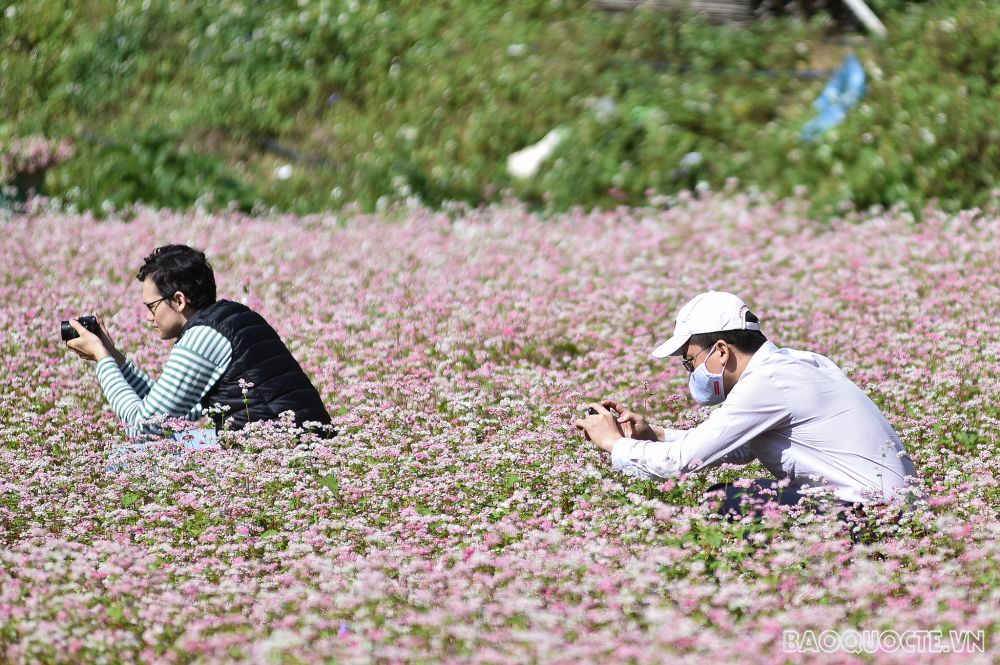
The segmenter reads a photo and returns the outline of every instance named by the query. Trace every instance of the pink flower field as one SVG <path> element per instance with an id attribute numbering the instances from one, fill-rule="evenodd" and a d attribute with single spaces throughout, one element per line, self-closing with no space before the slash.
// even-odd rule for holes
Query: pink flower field
<path id="1" fill-rule="evenodd" d="M 141 210 L 128 222 L 40 212 L 3 219 L 0 319 L 3 379 L 0 395 L 0 661 L 13 663 L 719 663 L 996 663 L 1000 617 L 1000 451 L 997 434 L 1000 421 L 1000 211 L 978 211 L 949 216 L 928 210 L 919 222 L 899 210 L 830 224 L 808 220 L 802 203 L 713 194 L 670 208 L 540 216 L 515 206 L 435 212 L 416 207 L 377 215 L 253 218 Z M 834 517 L 795 507 L 741 523 L 722 522 L 702 501 L 703 491 L 718 480 L 766 476 L 762 467 L 722 468 L 660 484 L 623 477 L 570 426 L 589 400 L 615 396 L 661 425 L 691 427 L 708 413 L 689 399 L 681 363 L 656 361 L 649 352 L 673 330 L 675 311 L 691 296 L 710 287 L 742 294 L 777 345 L 813 350 L 833 358 L 885 412 L 915 459 L 925 497 L 899 519 L 874 508 L 849 531 Z M 170 349 L 146 328 L 136 271 L 151 249 L 172 241 L 204 248 L 217 271 L 220 296 L 245 302 L 272 322 L 319 388 L 341 434 L 328 442 L 300 436 L 284 424 L 254 425 L 219 450 L 183 451 L 167 440 L 127 455 L 118 467 L 108 461 L 128 440 L 99 389 L 92 365 L 76 357 L 59 341 L 59 319 L 99 313 L 123 351 L 156 378 Z M 898 631 L 980 632 L 982 649 L 930 653 L 888 648 L 822 653 L 787 648 L 787 631 Z"/>

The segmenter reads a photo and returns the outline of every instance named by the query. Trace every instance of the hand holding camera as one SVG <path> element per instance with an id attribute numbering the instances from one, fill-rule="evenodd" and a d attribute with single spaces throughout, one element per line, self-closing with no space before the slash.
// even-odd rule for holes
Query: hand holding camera
<path id="1" fill-rule="evenodd" d="M 99 318 L 95 316 L 83 316 L 76 320 L 61 321 L 61 337 L 68 347 L 84 359 L 98 361 L 108 356 L 114 357 L 121 365 L 121 354 L 116 350 Z"/>
<path id="2" fill-rule="evenodd" d="M 79 317 L 77 320 L 86 330 L 97 336 L 101 337 L 101 329 L 95 316 L 88 315 Z M 76 331 L 69 321 L 63 320 L 61 323 L 61 336 L 63 341 L 66 342 L 80 337 L 79 333 Z"/>
<path id="3" fill-rule="evenodd" d="M 617 420 L 619 415 L 617 411 L 609 410 L 600 404 L 595 403 L 590 405 L 584 418 L 577 420 L 574 424 L 578 429 L 583 430 L 585 439 L 592 441 L 601 449 L 609 452 L 616 441 L 625 435 Z"/>
<path id="4" fill-rule="evenodd" d="M 600 412 L 596 408 L 592 407 L 588 407 L 587 412 L 588 415 L 600 415 Z M 614 417 L 617 422 L 619 414 L 613 407 L 607 407 L 608 412 Z"/>
<path id="5" fill-rule="evenodd" d="M 613 413 L 617 413 L 616 420 L 622 430 L 625 437 L 640 440 L 658 441 L 659 438 L 654 430 L 645 420 L 643 416 L 630 410 L 627 406 L 613 400 L 607 399 L 602 401 L 602 405 L 607 408 Z"/>

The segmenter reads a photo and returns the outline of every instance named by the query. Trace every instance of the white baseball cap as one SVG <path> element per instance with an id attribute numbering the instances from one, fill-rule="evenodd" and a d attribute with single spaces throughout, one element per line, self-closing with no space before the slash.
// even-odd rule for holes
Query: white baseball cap
<path id="1" fill-rule="evenodd" d="M 652 353 L 653 357 L 661 358 L 680 355 L 682 349 L 692 335 L 733 330 L 760 330 L 760 325 L 743 300 L 734 294 L 712 290 L 697 295 L 681 308 L 677 316 L 676 323 L 672 337 L 657 347 Z"/>

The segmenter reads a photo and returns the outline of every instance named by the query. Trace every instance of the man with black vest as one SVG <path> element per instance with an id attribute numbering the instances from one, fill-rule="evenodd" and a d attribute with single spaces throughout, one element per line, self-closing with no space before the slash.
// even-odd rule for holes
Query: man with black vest
<path id="1" fill-rule="evenodd" d="M 80 336 L 66 344 L 82 358 L 96 361 L 97 376 L 111 407 L 133 435 L 159 435 L 163 432 L 156 421 L 165 417 L 198 420 L 206 414 L 212 417 L 216 430 L 241 430 L 248 422 L 276 420 L 282 412 L 293 411 L 296 425 L 315 429 L 322 436 L 332 436 L 331 420 L 315 387 L 272 327 L 259 315 L 240 303 L 216 299 L 215 275 L 203 252 L 182 245 L 165 245 L 154 250 L 145 260 L 136 277 L 142 284 L 142 300 L 148 311 L 147 318 L 163 340 L 176 340 L 159 380 L 154 381 L 118 351 L 99 318 L 101 336 L 88 331 L 76 321 L 70 322 Z"/>

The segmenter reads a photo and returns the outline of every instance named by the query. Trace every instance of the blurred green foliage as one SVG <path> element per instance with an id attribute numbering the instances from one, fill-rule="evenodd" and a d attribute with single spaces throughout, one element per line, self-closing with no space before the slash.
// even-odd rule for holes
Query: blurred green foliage
<path id="1" fill-rule="evenodd" d="M 136 201 L 154 202 L 158 207 L 181 209 L 197 203 L 206 207 L 225 207 L 231 204 L 244 211 L 250 211 L 257 197 L 250 187 L 232 176 L 218 157 L 195 152 L 183 146 L 178 134 L 154 128 L 139 134 L 121 137 L 115 142 L 87 146 L 79 162 L 92 166 L 78 175 L 77 190 L 72 197 L 73 203 L 82 209 L 120 209 Z"/>
<path id="2" fill-rule="evenodd" d="M 890 29 L 889 40 L 859 41 L 854 48 L 870 75 L 868 94 L 842 125 L 809 145 L 798 136 L 825 81 L 791 76 L 790 71 L 834 67 L 846 49 L 829 45 L 830 21 L 773 19 L 739 30 L 645 10 L 612 15 L 595 10 L 587 0 L 529 0 L 513 3 L 306 0 L 0 0 L 0 103 L 7 111 L 0 135 L 76 136 L 78 157 L 49 173 L 48 193 L 87 209 L 139 201 L 171 207 L 232 200 L 302 213 L 334 208 L 354 200 L 367 209 L 415 195 L 432 206 L 447 200 L 488 201 L 510 193 L 551 208 L 641 203 L 700 183 L 719 189 L 729 179 L 783 196 L 798 190 L 810 195 L 817 213 L 903 202 L 918 208 L 933 198 L 948 210 L 979 205 L 990 196 L 1000 164 L 1000 131 L 990 122 L 1000 99 L 1000 4 L 985 0 L 909 3 L 892 0 L 873 3 Z M 560 125 L 571 133 L 533 181 L 517 182 L 506 173 L 506 158 Z M 274 140 L 316 160 L 296 162 L 261 149 Z M 693 169 L 678 169 L 689 151 L 704 157 Z M 280 179 L 277 168 L 288 161 L 294 170 Z M 84 147 L 88 135 L 107 139 Z"/>

